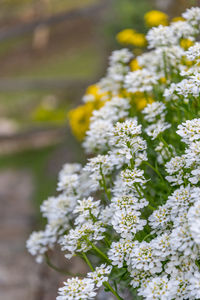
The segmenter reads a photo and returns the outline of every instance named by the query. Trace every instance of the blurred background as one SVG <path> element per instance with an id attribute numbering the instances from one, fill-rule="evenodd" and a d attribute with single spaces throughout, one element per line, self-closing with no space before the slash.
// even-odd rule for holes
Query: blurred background
<path id="1" fill-rule="evenodd" d="M 43 0 L 0 0 L 0 240 L 0 300 L 52 300 L 56 298 L 58 285 L 64 279 L 44 265 L 37 265 L 34 260 L 26 251 L 25 242 L 31 231 L 42 228 L 43 222 L 39 210 L 40 203 L 49 196 L 55 194 L 57 177 L 58 172 L 65 162 L 84 161 L 84 157 L 80 145 L 70 132 L 67 120 L 68 111 L 81 103 L 81 98 L 87 86 L 95 82 L 105 73 L 108 55 L 112 50 L 120 47 L 117 43 L 115 37 L 118 32 L 126 28 L 133 28 L 141 32 L 146 32 L 143 16 L 148 10 L 155 9 L 164 11 L 172 17 L 176 17 L 188 7 L 200 5 L 200 1 L 180 0 Z M 74 261 L 68 267 L 75 272 L 80 270 L 80 262 Z"/>

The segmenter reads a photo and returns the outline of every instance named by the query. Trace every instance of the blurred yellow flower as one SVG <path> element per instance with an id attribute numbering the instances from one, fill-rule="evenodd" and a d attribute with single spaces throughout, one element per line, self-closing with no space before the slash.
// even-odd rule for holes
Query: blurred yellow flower
<path id="1" fill-rule="evenodd" d="M 139 111 L 143 110 L 146 106 L 147 104 L 152 103 L 154 102 L 153 98 L 148 95 L 143 94 L 145 93 L 139 92 L 137 92 L 131 95 L 133 96 L 132 99 L 133 103 L 136 105 L 136 109 Z"/>
<path id="2" fill-rule="evenodd" d="M 154 10 L 147 12 L 144 16 L 145 22 L 148 27 L 152 27 L 162 25 L 167 26 L 168 24 L 168 15 L 160 11 Z"/>
<path id="3" fill-rule="evenodd" d="M 194 45 L 194 42 L 189 39 L 181 39 L 180 42 L 180 46 L 185 50 L 186 50 L 193 45 Z"/>
<path id="4" fill-rule="evenodd" d="M 90 118 L 92 115 L 93 110 L 98 109 L 104 105 L 104 103 L 103 101 L 99 102 L 101 101 L 97 102 L 88 102 L 83 105 L 81 105 L 76 108 L 69 111 L 68 116 L 71 129 L 75 137 L 80 141 L 81 141 L 84 139 L 86 132 L 89 128 L 90 120 Z"/>
<path id="5" fill-rule="evenodd" d="M 136 33 L 138 32 L 134 33 L 132 38 L 132 42 L 131 44 L 137 47 L 141 47 L 141 48 L 146 46 L 147 43 L 145 35 L 141 33 Z"/>
<path id="6" fill-rule="evenodd" d="M 141 68 L 138 63 L 138 61 L 136 58 L 132 60 L 131 59 L 130 66 L 131 71 L 135 71 L 139 69 L 141 69 Z"/>
<path id="7" fill-rule="evenodd" d="M 76 108 L 69 111 L 68 116 L 69 121 L 71 129 L 75 137 L 80 141 L 84 139 L 86 132 L 89 128 L 90 120 L 91 115 L 92 117 L 92 111 L 97 110 L 102 107 L 105 103 L 106 102 L 102 100 L 102 97 L 105 97 L 106 93 L 99 93 L 99 87 L 96 85 L 92 85 L 87 88 L 85 96 L 86 98 L 88 95 L 94 97 L 88 101 L 83 105 L 81 105 Z"/>
<path id="8" fill-rule="evenodd" d="M 116 38 L 119 43 L 123 44 L 127 44 L 132 45 L 138 47 L 145 47 L 146 45 L 146 39 L 144 34 L 136 32 L 135 30 L 131 29 L 124 29 L 117 34 Z"/>
<path id="9" fill-rule="evenodd" d="M 98 85 L 96 84 L 92 84 L 94 85 L 90 85 L 87 89 L 85 94 L 84 97 L 85 102 L 96 101 L 102 100 L 106 100 L 108 98 L 108 94 L 104 92 L 104 93 L 100 91 L 100 89 Z"/>
<path id="10" fill-rule="evenodd" d="M 117 41 L 122 44 L 130 44 L 130 40 L 131 41 L 133 36 L 135 32 L 135 30 L 131 29 L 125 29 L 121 31 L 116 35 L 116 37 Z"/>
<path id="11" fill-rule="evenodd" d="M 167 82 L 166 77 L 161 77 L 159 80 L 161 84 L 165 84 Z"/>
<path id="12" fill-rule="evenodd" d="M 89 127 L 89 120 L 92 113 L 93 107 L 93 105 L 89 102 L 85 104 L 77 107 L 69 112 L 68 115 L 70 126 L 73 133 L 76 138 L 81 141 L 84 138 L 85 134 Z"/>
<path id="13" fill-rule="evenodd" d="M 185 21 L 185 19 L 183 17 L 179 16 L 178 17 L 174 17 L 171 21 L 172 22 Z"/>
<path id="14" fill-rule="evenodd" d="M 90 120 L 91 115 L 92 117 L 92 112 L 101 108 L 109 98 L 107 93 L 102 93 L 98 85 L 94 84 L 95 85 L 90 85 L 87 89 L 83 99 L 86 103 L 83 105 L 81 105 L 76 108 L 69 111 L 68 116 L 69 121 L 72 132 L 77 139 L 81 141 L 84 139 L 86 132 L 89 128 Z"/>

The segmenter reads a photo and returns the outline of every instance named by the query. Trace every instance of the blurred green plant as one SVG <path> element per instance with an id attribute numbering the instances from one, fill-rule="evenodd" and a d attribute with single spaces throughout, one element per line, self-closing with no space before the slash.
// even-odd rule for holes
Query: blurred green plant
<path id="1" fill-rule="evenodd" d="M 109 9 L 107 25 L 105 26 L 105 30 L 109 39 L 111 39 L 111 43 L 116 43 L 115 38 L 116 34 L 120 31 L 127 28 L 133 28 L 138 31 L 144 33 L 145 29 L 143 17 L 146 12 L 155 8 L 155 5 L 153 5 L 153 1 L 145 0 L 139 0 L 141 1 L 135 0 L 115 0 L 112 5 L 112 14 L 110 10 Z"/>

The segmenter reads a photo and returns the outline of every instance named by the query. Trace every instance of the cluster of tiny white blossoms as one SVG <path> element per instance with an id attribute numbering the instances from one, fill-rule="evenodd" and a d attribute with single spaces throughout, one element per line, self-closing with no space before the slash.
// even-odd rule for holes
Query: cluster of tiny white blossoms
<path id="1" fill-rule="evenodd" d="M 99 289 L 102 285 L 118 300 L 128 300 L 125 295 L 128 289 L 132 299 L 164 300 L 185 299 L 200 299 L 200 115 L 200 44 L 196 39 L 200 33 L 200 8 L 190 8 L 183 15 L 184 20 L 172 23 L 168 26 L 160 26 L 153 28 L 147 33 L 148 51 L 135 58 L 141 68 L 131 72 L 130 63 L 134 56 L 129 49 L 115 50 L 110 57 L 107 75 L 97 84 L 102 92 L 107 94 L 107 100 L 101 108 L 93 112 L 83 145 L 86 153 L 90 155 L 85 165 L 75 164 L 65 164 L 59 175 L 57 196 L 48 198 L 41 206 L 41 212 L 48 222 L 44 230 L 32 233 L 27 243 L 28 250 L 41 263 L 45 257 L 49 259 L 48 252 L 58 243 L 67 259 L 77 255 L 87 263 L 91 270 L 84 278 L 69 278 L 59 290 L 57 300 L 69 300 L 96 299 Z M 139 112 L 135 104 L 138 99 L 138 93 L 147 103 Z M 187 39 L 193 45 L 188 49 L 181 48 L 181 39 Z"/>

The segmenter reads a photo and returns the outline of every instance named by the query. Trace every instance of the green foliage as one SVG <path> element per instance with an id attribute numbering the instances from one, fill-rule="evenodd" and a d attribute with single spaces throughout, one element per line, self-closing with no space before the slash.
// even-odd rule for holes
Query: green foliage
<path id="1" fill-rule="evenodd" d="M 145 32 L 145 27 L 143 19 L 144 14 L 148 11 L 154 8 L 153 7 L 152 1 L 146 0 L 115 0 L 113 3 L 111 12 L 109 9 L 107 25 L 105 28 L 105 32 L 106 31 L 109 38 L 112 38 L 113 43 L 114 42 L 115 36 L 118 32 L 126 28 L 131 28 L 135 29 L 140 32 Z"/>

